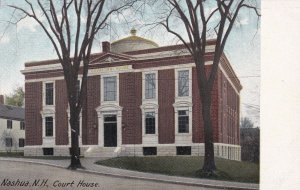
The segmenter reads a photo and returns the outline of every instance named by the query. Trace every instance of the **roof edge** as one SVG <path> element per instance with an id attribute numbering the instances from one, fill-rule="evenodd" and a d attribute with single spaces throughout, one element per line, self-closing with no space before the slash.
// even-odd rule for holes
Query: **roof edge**
<path id="1" fill-rule="evenodd" d="M 131 51 L 125 52 L 123 53 L 130 55 L 144 54 L 149 53 L 153 53 L 163 51 L 170 51 L 179 49 L 183 49 L 186 48 L 185 44 L 177 44 L 175 45 L 171 45 L 163 46 L 155 48 L 140 50 Z M 215 45 L 216 43 L 216 39 L 210 39 L 212 40 L 207 40 L 207 45 Z M 188 44 L 189 46 L 189 43 Z"/>
<path id="2" fill-rule="evenodd" d="M 221 56 L 221 64 L 223 60 L 224 66 L 227 67 L 223 69 L 225 69 L 225 72 L 230 72 L 227 74 L 232 74 L 233 77 L 230 79 L 234 81 L 237 86 L 236 86 L 239 92 L 242 90 L 243 86 L 242 86 L 240 81 L 231 65 L 226 55 L 225 54 L 224 52 Z"/>
<path id="3" fill-rule="evenodd" d="M 123 38 L 112 42 L 111 45 L 119 43 L 126 40 L 143 40 L 155 46 L 159 47 L 159 45 L 155 42 L 151 40 L 138 36 L 129 36 L 124 38 Z"/>

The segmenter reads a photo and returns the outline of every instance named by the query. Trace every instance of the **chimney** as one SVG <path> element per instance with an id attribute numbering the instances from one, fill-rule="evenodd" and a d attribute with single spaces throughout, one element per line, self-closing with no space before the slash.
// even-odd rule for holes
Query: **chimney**
<path id="1" fill-rule="evenodd" d="M 106 52 L 110 52 L 110 42 L 106 41 L 102 42 L 102 51 L 106 53 Z"/>
<path id="2" fill-rule="evenodd" d="M 4 96 L 2 95 L 0 95 L 0 104 L 4 104 Z"/>

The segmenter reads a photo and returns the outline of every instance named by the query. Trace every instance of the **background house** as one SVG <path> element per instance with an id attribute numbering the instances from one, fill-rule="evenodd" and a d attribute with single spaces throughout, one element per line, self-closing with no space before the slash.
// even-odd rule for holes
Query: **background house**
<path id="1" fill-rule="evenodd" d="M 203 125 L 200 96 L 197 83 L 197 75 L 194 61 L 184 45 L 177 45 L 161 47 L 153 41 L 137 36 L 135 30 L 131 30 L 131 35 L 112 43 L 102 42 L 102 52 L 93 54 L 88 77 L 87 95 L 80 118 L 80 128 L 79 141 L 81 154 L 85 156 L 133 156 L 156 155 L 161 156 L 184 155 L 204 155 L 204 146 Z M 26 138 L 25 155 L 35 156 L 40 155 L 69 155 L 70 139 L 70 127 L 68 123 L 69 111 L 67 99 L 66 86 L 63 76 L 62 68 L 58 60 L 41 61 L 25 63 L 25 68 L 22 72 L 25 76 L 25 92 Z M 239 129 L 240 95 L 241 85 L 225 55 L 222 55 L 218 72 L 212 94 L 212 123 L 214 134 L 215 156 L 224 158 L 240 160 L 240 137 Z M 210 40 L 207 45 L 206 56 L 206 69 L 208 73 L 211 69 L 215 40 Z"/>
<path id="2" fill-rule="evenodd" d="M 24 120 L 25 112 L 24 108 L 12 106 L 4 105 L 4 99 L 3 95 L 0 95 L 0 152 L 17 152 L 24 151 L 25 139 L 25 124 Z"/>

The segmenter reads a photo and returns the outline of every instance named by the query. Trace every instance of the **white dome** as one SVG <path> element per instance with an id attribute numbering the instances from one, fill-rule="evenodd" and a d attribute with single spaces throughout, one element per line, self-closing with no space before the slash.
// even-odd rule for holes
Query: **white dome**
<path id="1" fill-rule="evenodd" d="M 111 52 L 119 53 L 123 53 L 125 52 L 141 50 L 155 48 L 160 47 L 156 43 L 150 40 L 137 36 L 136 35 L 136 31 L 137 30 L 133 29 L 131 31 L 131 36 L 112 42 L 111 47 Z"/>

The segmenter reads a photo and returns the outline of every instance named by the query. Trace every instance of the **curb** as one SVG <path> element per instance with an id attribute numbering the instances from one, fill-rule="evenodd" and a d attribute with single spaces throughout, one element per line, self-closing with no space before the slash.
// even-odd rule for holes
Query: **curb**
<path id="1" fill-rule="evenodd" d="M 228 186 L 199 183 L 195 183 L 180 181 L 179 180 L 175 181 L 163 179 L 159 179 L 148 177 L 150 178 L 145 177 L 133 176 L 126 176 L 118 174 L 111 173 L 105 172 L 101 172 L 90 170 L 82 169 L 79 169 L 75 170 L 71 170 L 76 172 L 94 174 L 98 175 L 107 176 L 119 178 L 130 179 L 143 180 L 157 182 L 169 184 L 173 184 L 190 186 L 199 187 L 214 188 L 226 190 L 259 190 L 259 188 L 249 187 Z M 26 160 L 8 160 L 0 158 L 0 160 L 4 161 L 15 162 L 22 162 L 31 164 L 35 164 L 49 166 L 63 169 L 67 168 L 59 165 L 42 162 L 37 161 L 37 162 Z"/>

